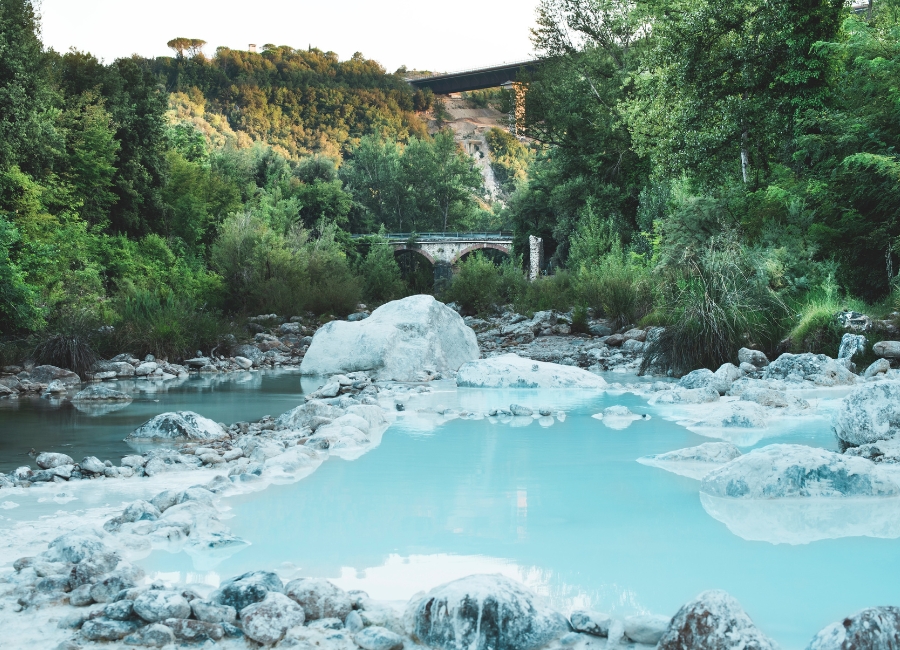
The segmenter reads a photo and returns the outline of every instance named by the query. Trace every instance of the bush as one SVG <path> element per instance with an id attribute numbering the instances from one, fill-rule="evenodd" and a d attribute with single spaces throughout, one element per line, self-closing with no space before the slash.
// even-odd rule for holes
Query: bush
<path id="1" fill-rule="evenodd" d="M 601 314 L 613 321 L 616 328 L 629 324 L 635 324 L 650 312 L 653 306 L 653 298 L 649 271 L 641 262 L 622 250 L 620 245 L 614 244 L 611 251 L 589 266 L 582 266 L 576 274 L 574 290 L 579 303 L 592 308 L 596 314 Z"/>
<path id="2" fill-rule="evenodd" d="M 457 302 L 464 314 L 488 314 L 494 311 L 495 307 L 503 302 L 503 297 L 500 268 L 478 251 L 460 262 L 458 272 L 454 275 L 450 284 L 442 297 L 445 302 Z"/>
<path id="3" fill-rule="evenodd" d="M 516 310 L 522 313 L 528 313 L 546 310 L 553 310 L 565 312 L 572 308 L 574 301 L 574 289 L 573 276 L 566 271 L 561 270 L 552 275 L 539 277 L 530 282 L 524 280 L 518 294 L 512 297 Z"/>
<path id="4" fill-rule="evenodd" d="M 739 348 L 756 344 L 768 350 L 772 349 L 782 331 L 787 310 L 785 305 L 770 288 L 761 266 L 737 242 L 714 241 L 698 255 L 688 258 L 681 267 L 671 269 L 663 287 L 658 314 L 665 329 L 648 343 L 641 367 L 642 374 L 650 369 L 668 371 L 679 376 L 698 368 L 716 369 L 725 362 L 735 362 Z"/>
<path id="5" fill-rule="evenodd" d="M 394 255 L 393 248 L 384 240 L 379 238 L 379 240 L 373 241 L 365 258 L 360 265 L 359 271 L 363 284 L 363 294 L 366 300 L 375 303 L 382 303 L 402 297 L 405 293 L 406 286 L 401 276 L 401 271 Z"/>
<path id="6" fill-rule="evenodd" d="M 846 332 L 837 320 L 836 315 L 840 312 L 846 310 L 866 311 L 866 306 L 859 301 L 842 299 L 833 276 L 828 277 L 818 290 L 810 293 L 805 302 L 800 306 L 795 325 L 790 333 L 791 349 L 795 352 L 807 352 L 822 353 L 832 356 L 836 356 L 842 336 Z"/>

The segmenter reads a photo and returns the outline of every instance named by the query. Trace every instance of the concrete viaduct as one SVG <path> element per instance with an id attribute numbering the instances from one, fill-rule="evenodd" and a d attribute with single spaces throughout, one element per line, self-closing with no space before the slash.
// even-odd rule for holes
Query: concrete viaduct
<path id="1" fill-rule="evenodd" d="M 503 86 L 520 81 L 519 76 L 524 80 L 540 66 L 541 60 L 527 60 L 478 69 L 474 69 L 425 77 L 407 78 L 407 82 L 416 89 L 430 88 L 434 94 L 443 95 L 460 92 L 466 92 Z"/>

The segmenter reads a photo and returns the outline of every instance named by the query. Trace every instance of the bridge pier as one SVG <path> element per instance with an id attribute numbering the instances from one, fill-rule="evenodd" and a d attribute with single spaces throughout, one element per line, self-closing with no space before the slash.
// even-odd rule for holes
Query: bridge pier
<path id="1" fill-rule="evenodd" d="M 443 261 L 437 261 L 434 265 L 433 275 L 434 279 L 434 290 L 436 294 L 439 293 L 448 287 L 452 280 L 453 274 L 453 267 L 449 262 Z"/>

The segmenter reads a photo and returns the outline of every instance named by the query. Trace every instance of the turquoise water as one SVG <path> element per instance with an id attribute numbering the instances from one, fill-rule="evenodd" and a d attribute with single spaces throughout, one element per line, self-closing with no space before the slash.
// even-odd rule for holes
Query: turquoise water
<path id="1" fill-rule="evenodd" d="M 203 581 L 265 567 L 285 574 L 324 576 L 347 588 L 362 588 L 378 599 L 402 600 L 450 579 L 478 572 L 501 572 L 517 578 L 549 597 L 562 610 L 581 605 L 621 616 L 642 612 L 670 615 L 704 589 L 721 588 L 735 596 L 761 628 L 786 648 L 803 648 L 819 629 L 863 607 L 900 603 L 900 584 L 893 578 L 900 569 L 900 541 L 857 537 L 793 545 L 744 541 L 702 508 L 696 481 L 636 463 L 636 458 L 709 441 L 659 417 L 636 422 L 624 431 L 613 431 L 589 416 L 614 403 L 626 404 L 637 413 L 651 412 L 644 401 L 629 395 L 570 401 L 567 419 L 545 428 L 536 423 L 518 428 L 485 420 L 452 420 L 430 431 L 410 417 L 389 428 L 380 447 L 351 463 L 332 458 L 304 481 L 228 500 L 233 517 L 225 523 L 253 545 L 219 564 L 212 575 L 196 571 L 187 555 L 156 552 L 144 561 L 145 569 L 188 581 Z M 791 430 L 777 440 L 832 447 L 833 438 L 824 426 Z M 497 398 L 486 392 L 469 396 L 474 403 Z"/>

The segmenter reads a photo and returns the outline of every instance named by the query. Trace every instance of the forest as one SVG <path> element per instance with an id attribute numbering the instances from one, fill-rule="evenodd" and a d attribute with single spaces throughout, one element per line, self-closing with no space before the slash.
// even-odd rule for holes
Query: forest
<path id="1" fill-rule="evenodd" d="M 347 316 L 361 300 L 374 305 L 423 288 L 379 241 L 379 231 L 513 230 L 517 247 L 513 258 L 501 264 L 475 256 L 464 262 L 443 297 L 470 312 L 489 312 L 509 303 L 522 312 L 548 308 L 606 317 L 618 323 L 666 326 L 644 361 L 676 373 L 719 363 L 743 345 L 834 353 L 841 333 L 833 315 L 848 308 L 891 319 L 898 305 L 900 260 L 900 0 L 876 0 L 858 9 L 836 0 L 771 3 L 760 0 L 542 0 L 531 39 L 544 63 L 528 84 L 525 117 L 516 137 L 498 128 L 487 137 L 502 197 L 491 200 L 479 170 L 442 125 L 443 103 L 358 53 L 343 62 L 333 53 L 265 44 L 258 53 L 219 48 L 207 57 L 198 39 L 173 39 L 171 57 L 132 57 L 104 63 L 85 51 L 54 52 L 41 43 L 39 18 L 30 0 L 0 1 L 0 358 L 85 340 L 98 350 L 148 352 L 181 356 L 212 347 L 252 313 L 311 314 L 324 318 Z M 544 237 L 548 275 L 530 284 L 523 276 L 529 234 Z M 474 95 L 473 106 L 489 102 L 488 94 Z"/>

